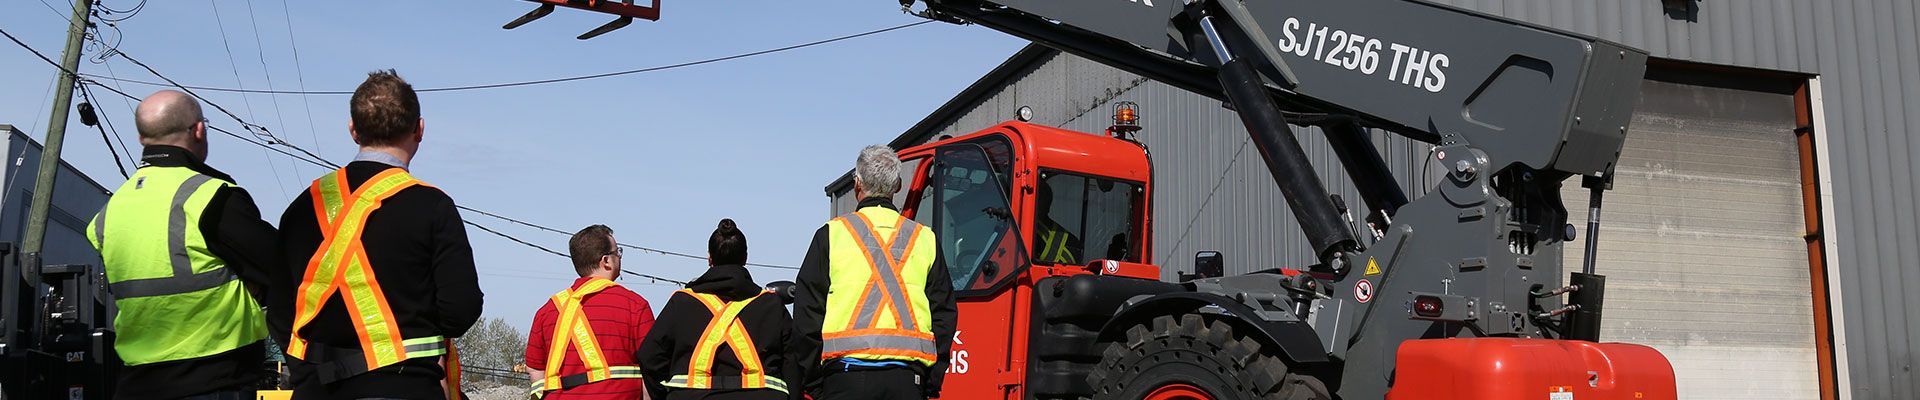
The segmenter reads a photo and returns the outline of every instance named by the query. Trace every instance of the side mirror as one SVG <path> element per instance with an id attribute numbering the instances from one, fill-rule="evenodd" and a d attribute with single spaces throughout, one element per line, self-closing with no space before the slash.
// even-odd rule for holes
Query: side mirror
<path id="1" fill-rule="evenodd" d="M 793 304 L 795 297 L 795 291 L 797 287 L 796 283 L 789 281 L 777 281 L 766 284 L 765 289 L 779 296 L 783 304 Z"/>
<path id="2" fill-rule="evenodd" d="M 1201 251 L 1196 253 L 1193 265 L 1194 273 L 1190 274 L 1183 274 L 1182 280 L 1191 280 L 1222 277 L 1224 274 L 1224 258 L 1223 254 L 1217 251 Z"/>

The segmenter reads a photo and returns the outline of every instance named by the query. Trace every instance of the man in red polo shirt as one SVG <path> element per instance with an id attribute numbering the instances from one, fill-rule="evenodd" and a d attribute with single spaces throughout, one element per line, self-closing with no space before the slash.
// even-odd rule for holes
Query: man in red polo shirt
<path id="1" fill-rule="evenodd" d="M 648 302 L 637 294 L 613 282 L 620 275 L 622 254 L 609 227 L 593 224 L 572 236 L 569 247 L 574 268 L 580 277 L 566 290 L 556 294 L 536 313 L 526 351 L 526 365 L 535 375 L 533 390 L 537 397 L 548 399 L 640 399 L 646 391 L 635 360 L 635 354 L 654 323 L 653 313 Z"/>

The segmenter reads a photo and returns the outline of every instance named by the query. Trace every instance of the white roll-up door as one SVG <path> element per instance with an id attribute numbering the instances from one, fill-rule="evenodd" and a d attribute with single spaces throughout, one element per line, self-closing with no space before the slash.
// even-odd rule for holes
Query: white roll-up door
<path id="1" fill-rule="evenodd" d="M 1673 362 L 1682 399 L 1813 399 L 1819 397 L 1808 259 L 1802 233 L 1804 224 L 1792 95 L 1649 80 L 1643 82 L 1642 93 L 1617 170 L 1614 190 L 1605 194 L 1597 272 L 1609 277 L 1602 340 L 1646 344 L 1658 349 Z M 1572 223 L 1584 228 L 1589 194 L 1575 177 L 1563 190 Z M 1578 271 L 1584 252 L 1584 237 L 1567 246 L 1567 270 Z"/>

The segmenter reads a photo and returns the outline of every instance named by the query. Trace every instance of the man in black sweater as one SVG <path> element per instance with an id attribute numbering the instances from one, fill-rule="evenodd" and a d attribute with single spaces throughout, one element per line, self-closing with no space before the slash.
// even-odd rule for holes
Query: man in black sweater
<path id="1" fill-rule="evenodd" d="M 448 195 L 405 174 L 425 134 L 416 93 L 396 74 L 389 70 L 374 72 L 352 95 L 350 131 L 361 149 L 354 162 L 315 181 L 314 186 L 294 199 L 280 219 L 285 273 L 273 290 L 274 304 L 291 312 L 276 312 L 273 325 L 291 328 L 293 337 L 288 345 L 296 399 L 346 398 L 445 399 L 443 355 L 453 347 L 449 339 L 461 336 L 478 320 L 483 306 L 472 253 L 457 206 Z M 385 302 L 383 307 L 363 297 Z M 355 295 L 354 304 L 342 299 Z"/>

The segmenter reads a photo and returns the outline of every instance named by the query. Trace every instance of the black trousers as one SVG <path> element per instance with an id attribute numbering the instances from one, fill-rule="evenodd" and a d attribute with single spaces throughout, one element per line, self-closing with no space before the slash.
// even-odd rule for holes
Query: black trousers
<path id="1" fill-rule="evenodd" d="M 900 368 L 891 369 L 834 372 L 826 376 L 817 390 L 813 392 L 816 400 L 898 400 L 903 399 L 926 400 L 918 383 L 919 375 L 910 369 Z"/>

